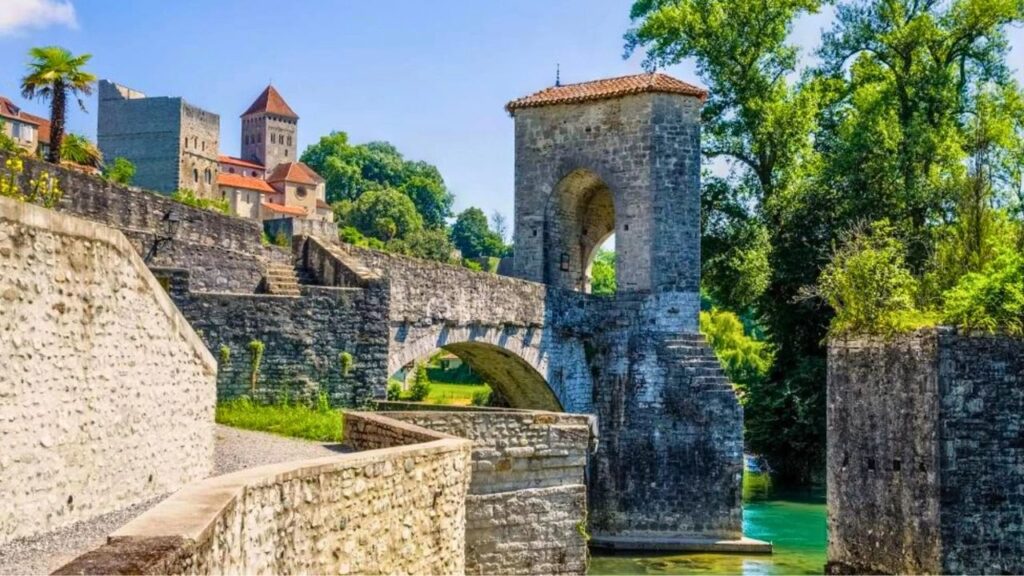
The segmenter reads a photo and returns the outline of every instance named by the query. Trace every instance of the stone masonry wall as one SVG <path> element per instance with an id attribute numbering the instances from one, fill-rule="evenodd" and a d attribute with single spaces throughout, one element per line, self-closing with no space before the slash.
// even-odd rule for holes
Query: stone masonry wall
<path id="1" fill-rule="evenodd" d="M 267 261 L 290 262 L 290 254 L 260 244 L 261 226 L 255 221 L 223 215 L 212 211 L 192 208 L 151 192 L 110 184 L 100 178 L 61 168 L 37 160 L 25 159 L 24 182 L 44 170 L 59 178 L 64 195 L 57 210 L 110 226 L 122 232 L 148 265 L 187 268 L 192 271 L 192 285 L 195 290 L 252 293 L 259 287 Z M 181 220 L 173 232 L 169 219 L 172 214 Z M 7 158 L 0 153 L 0 165 Z"/>
<path id="2" fill-rule="evenodd" d="M 828 407 L 829 569 L 834 572 L 853 571 L 963 573 L 1024 573 L 1024 431 L 1024 341 L 1004 336 L 962 334 L 946 327 L 883 340 L 865 338 L 830 342 Z"/>
<path id="3" fill-rule="evenodd" d="M 188 272 L 174 269 L 154 269 L 157 276 L 165 278 L 175 303 L 202 338 L 209 350 L 218 356 L 219 368 L 217 383 L 218 399 L 224 400 L 251 393 L 252 357 L 248 343 L 261 340 L 265 347 L 259 371 L 257 397 L 271 401 L 284 392 L 295 399 L 312 399 L 321 391 L 328 393 L 332 405 L 353 407 L 383 396 L 387 379 L 388 343 L 387 315 L 388 293 L 379 285 L 363 288 L 301 287 L 302 297 L 279 296 L 260 294 L 228 294 L 193 292 L 188 289 Z M 343 351 L 352 355 L 353 363 L 348 373 L 343 375 L 340 356 Z M 220 354 L 222 345 L 229 349 L 228 361 L 224 361 Z"/>
<path id="4" fill-rule="evenodd" d="M 585 476 L 588 455 L 596 441 L 594 417 L 572 414 L 525 411 L 472 410 L 428 411 L 389 411 L 386 416 L 424 428 L 472 440 L 472 481 L 466 505 L 466 574 L 585 574 L 587 567 L 586 519 L 587 515 Z"/>
<path id="5" fill-rule="evenodd" d="M 944 573 L 1024 573 L 1024 339 L 1000 336 L 967 335 L 945 330 L 939 332 L 938 366 L 939 370 L 940 442 L 940 517 Z"/>
<path id="6" fill-rule="evenodd" d="M 45 532 L 165 494 L 209 474 L 212 469 L 216 363 L 123 236 L 110 228 L 5 198 L 0 199 L 0 401 L 0 542 Z"/>
<path id="7" fill-rule="evenodd" d="M 849 565 L 859 571 L 895 573 L 941 573 L 941 546 L 939 530 L 938 384 L 937 339 L 934 333 L 891 340 L 857 339 L 830 342 L 828 355 L 827 448 L 828 515 L 829 529 L 828 555 L 830 563 Z"/>
<path id="8" fill-rule="evenodd" d="M 185 574 L 458 574 L 464 573 L 465 500 L 469 481 L 470 442 L 423 430 L 411 437 L 408 430 L 396 433 L 396 446 L 345 455 L 257 467 L 191 484 L 113 534 L 108 544 L 84 555 L 58 570 L 57 574 L 110 574 L 114 573 Z M 369 414 L 347 414 L 346 438 L 356 437 L 352 429 L 372 422 L 376 431 L 409 426 Z"/>

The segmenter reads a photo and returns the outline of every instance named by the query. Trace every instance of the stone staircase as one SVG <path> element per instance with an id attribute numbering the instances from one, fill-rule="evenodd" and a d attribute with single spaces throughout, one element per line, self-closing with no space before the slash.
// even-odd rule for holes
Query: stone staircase
<path id="1" fill-rule="evenodd" d="M 267 263 L 265 274 L 265 289 L 267 294 L 286 296 L 300 296 L 300 283 L 294 267 L 289 265 L 275 262 Z"/>
<path id="2" fill-rule="evenodd" d="M 672 372 L 690 382 L 691 390 L 698 392 L 726 392 L 732 395 L 733 389 L 716 356 L 702 335 L 698 333 L 688 333 L 679 335 L 664 341 L 662 350 Z"/>

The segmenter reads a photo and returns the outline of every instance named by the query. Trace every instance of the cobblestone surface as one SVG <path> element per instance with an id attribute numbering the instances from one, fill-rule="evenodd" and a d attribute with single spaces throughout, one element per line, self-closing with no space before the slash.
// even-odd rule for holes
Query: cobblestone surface
<path id="1" fill-rule="evenodd" d="M 149 509 L 168 495 L 164 495 L 137 505 L 36 537 L 15 540 L 0 548 L 0 575 L 48 574 L 85 552 L 101 546 L 105 541 L 107 535 Z M 279 462 L 335 455 L 346 450 L 339 444 L 326 444 L 286 438 L 264 433 L 241 430 L 218 425 L 216 429 L 215 476 L 254 466 Z"/>

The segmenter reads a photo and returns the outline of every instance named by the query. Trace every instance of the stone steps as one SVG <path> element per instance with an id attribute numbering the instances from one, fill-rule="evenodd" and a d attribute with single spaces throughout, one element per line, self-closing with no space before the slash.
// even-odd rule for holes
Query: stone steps
<path id="1" fill-rule="evenodd" d="M 266 292 L 269 294 L 287 296 L 297 296 L 301 295 L 300 285 L 294 267 L 278 263 L 269 263 L 265 270 L 264 276 Z"/>

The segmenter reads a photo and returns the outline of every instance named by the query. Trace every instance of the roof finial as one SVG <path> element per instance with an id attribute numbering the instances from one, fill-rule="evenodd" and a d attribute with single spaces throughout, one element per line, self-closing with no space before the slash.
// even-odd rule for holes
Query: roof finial
<path id="1" fill-rule="evenodd" d="M 556 80 L 555 84 L 556 88 L 561 86 L 560 79 L 560 64 L 556 62 Z"/>

